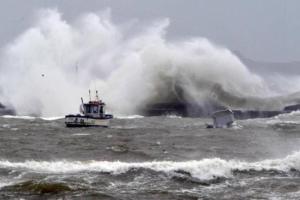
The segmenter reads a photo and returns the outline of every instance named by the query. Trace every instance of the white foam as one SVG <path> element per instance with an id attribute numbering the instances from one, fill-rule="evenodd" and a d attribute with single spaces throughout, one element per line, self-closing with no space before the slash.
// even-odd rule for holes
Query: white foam
<path id="1" fill-rule="evenodd" d="M 275 119 L 286 117 L 296 116 L 300 116 L 300 110 L 296 110 L 298 111 L 293 111 L 289 113 L 285 113 L 277 115 L 278 116 L 272 117 Z"/>
<path id="2" fill-rule="evenodd" d="M 10 128 L 10 125 L 8 124 L 4 124 L 3 123 L 2 128 Z"/>
<path id="3" fill-rule="evenodd" d="M 167 118 L 175 119 L 176 118 L 183 118 L 181 116 L 173 115 L 167 115 Z"/>
<path id="4" fill-rule="evenodd" d="M 5 115 L 1 116 L 2 118 L 11 119 L 19 119 L 30 120 L 41 119 L 47 121 L 52 121 L 62 119 L 64 118 L 64 116 L 48 117 L 44 117 L 38 118 L 40 117 L 26 116 L 10 115 Z"/>
<path id="5" fill-rule="evenodd" d="M 300 124 L 300 111 L 294 111 L 290 113 L 288 113 L 280 114 L 269 119 L 267 119 L 266 123 L 270 125 L 276 124 L 280 123 L 285 124 L 295 125 Z"/>
<path id="6" fill-rule="evenodd" d="M 1 118 L 14 119 L 22 119 L 31 120 L 36 119 L 36 117 L 28 116 L 23 116 L 9 115 L 4 115 L 0 117 L 3 117 Z"/>
<path id="7" fill-rule="evenodd" d="M 60 161 L 36 161 L 12 162 L 5 160 L 0 161 L 0 167 L 5 168 L 19 169 L 39 172 L 44 173 L 73 173 L 85 171 L 94 172 L 103 172 L 115 174 L 119 174 L 124 173 L 131 169 L 136 168 L 150 169 L 155 171 L 169 173 L 173 173 L 178 170 L 182 170 L 190 173 L 194 177 L 205 180 L 212 179 L 216 177 L 232 177 L 232 170 L 271 170 L 288 171 L 293 168 L 294 169 L 300 170 L 300 152 L 296 152 L 282 159 L 273 159 L 256 162 L 249 162 L 234 160 L 229 160 L 227 161 L 219 158 L 215 158 L 199 160 L 177 162 L 169 161 L 138 162 L 132 162 L 134 163 L 115 161 L 110 162 L 108 161 L 90 161 L 86 162 L 74 161 L 68 161 L 64 160 Z"/>
<path id="8" fill-rule="evenodd" d="M 63 116 L 58 116 L 56 117 L 42 117 L 41 119 L 48 121 L 53 121 L 57 120 L 62 119 L 65 117 Z"/>
<path id="9" fill-rule="evenodd" d="M 92 134 L 86 133 L 76 133 L 71 135 L 76 136 L 87 136 Z"/>
<path id="10" fill-rule="evenodd" d="M 269 119 L 266 123 L 270 125 L 278 124 L 278 123 L 290 125 L 295 125 L 299 124 L 299 121 L 293 121 L 287 120 L 289 121 L 285 120 L 273 119 L 270 120 Z"/>
<path id="11" fill-rule="evenodd" d="M 128 116 L 122 115 L 118 115 L 116 116 L 115 117 L 115 118 L 120 119 L 135 119 L 144 118 L 144 116 L 138 115 L 126 115 Z"/>
<path id="12" fill-rule="evenodd" d="M 16 184 L 18 181 L 6 180 L 0 180 L 0 188 L 1 188 L 12 185 Z"/>

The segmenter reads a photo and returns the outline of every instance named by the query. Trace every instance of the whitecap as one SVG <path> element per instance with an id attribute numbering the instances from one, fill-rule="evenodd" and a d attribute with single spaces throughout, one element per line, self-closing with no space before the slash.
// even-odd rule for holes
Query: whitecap
<path id="1" fill-rule="evenodd" d="M 6 168 L 19 169 L 39 172 L 42 173 L 73 173 L 86 171 L 91 172 L 99 172 L 117 174 L 125 173 L 131 169 L 150 169 L 159 172 L 170 173 L 174 173 L 177 171 L 185 171 L 191 174 L 191 176 L 199 179 L 206 180 L 214 179 L 216 177 L 229 177 L 233 176 L 232 171 L 237 170 L 254 170 L 258 171 L 265 170 L 275 170 L 287 172 L 292 169 L 300 170 L 300 152 L 296 152 L 282 159 L 271 159 L 255 162 L 250 162 L 235 160 L 226 160 L 218 158 L 209 158 L 200 160 L 184 161 L 177 162 L 173 161 L 163 161 L 141 162 L 131 162 L 109 161 L 88 161 L 86 162 L 61 160 L 63 161 L 36 161 L 14 162 L 6 160 L 0 160 L 0 168 Z"/>
<path id="2" fill-rule="evenodd" d="M 167 119 L 168 118 L 174 119 L 179 118 L 179 119 L 183 117 L 176 115 L 167 115 Z"/>
<path id="3" fill-rule="evenodd" d="M 71 135 L 76 136 L 87 136 L 92 134 L 86 133 L 76 133 Z"/>
<path id="4" fill-rule="evenodd" d="M 10 115 L 4 115 L 0 117 L 3 117 L 1 118 L 14 119 L 22 119 L 31 120 L 36 119 L 36 117 L 30 116 L 24 116 Z"/>
<path id="5" fill-rule="evenodd" d="M 118 115 L 116 116 L 115 117 L 115 118 L 120 119 L 135 119 L 144 118 L 144 116 L 140 115 L 126 115 L 128 116 L 124 115 Z"/>
<path id="6" fill-rule="evenodd" d="M 53 117 L 41 117 L 41 119 L 48 121 L 53 121 L 61 119 L 64 119 L 64 116 L 57 116 Z"/>

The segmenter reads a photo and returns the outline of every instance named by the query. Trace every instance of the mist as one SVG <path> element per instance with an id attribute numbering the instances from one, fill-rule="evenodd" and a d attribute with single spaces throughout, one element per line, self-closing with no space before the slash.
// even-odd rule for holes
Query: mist
<path id="1" fill-rule="evenodd" d="M 176 41 L 167 39 L 166 34 L 171 23 L 169 19 L 160 19 L 148 24 L 141 24 L 130 21 L 125 25 L 112 22 L 109 9 L 96 13 L 87 13 L 70 22 L 65 20 L 60 12 L 54 9 L 45 9 L 38 12 L 32 25 L 2 50 L 0 58 L 0 101 L 15 108 L 18 115 L 57 116 L 78 112 L 81 97 L 88 101 L 88 90 L 94 91 L 98 90 L 101 97 L 106 103 L 111 112 L 121 114 L 135 114 L 146 105 L 162 102 L 186 101 L 196 103 L 200 105 L 213 99 L 226 106 L 237 107 L 242 106 L 255 109 L 273 107 L 272 103 L 267 101 L 261 106 L 261 99 L 273 97 L 279 95 L 277 90 L 259 75 L 252 72 L 228 49 L 201 37 L 188 38 Z M 246 102 L 241 105 L 223 95 L 229 93 L 234 98 L 245 98 Z M 182 95 L 178 95 L 178 88 L 183 91 Z M 282 105 L 281 101 L 275 105 Z"/>

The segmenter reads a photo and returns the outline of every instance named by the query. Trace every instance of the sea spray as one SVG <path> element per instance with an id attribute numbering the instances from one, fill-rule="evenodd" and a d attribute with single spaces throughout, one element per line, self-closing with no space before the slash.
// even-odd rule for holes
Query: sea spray
<path id="1" fill-rule="evenodd" d="M 111 111 L 123 114 L 136 114 L 138 109 L 145 105 L 157 102 L 167 102 L 178 101 L 179 98 L 200 104 L 207 101 L 215 84 L 221 85 L 224 90 L 237 96 L 242 95 L 262 96 L 271 94 L 268 88 L 262 79 L 248 70 L 238 58 L 227 49 L 213 44 L 204 38 L 192 38 L 181 41 L 168 41 L 165 36 L 169 25 L 169 19 L 156 21 L 140 31 L 130 35 L 120 26 L 112 22 L 109 11 L 104 11 L 100 14 L 88 13 L 71 22 L 64 20 L 61 13 L 56 10 L 47 9 L 39 11 L 36 22 L 13 41 L 6 46 L 0 57 L 0 101 L 10 104 L 14 107 L 19 115 L 54 116 L 59 116 L 77 111 L 81 96 L 87 98 L 87 89 L 99 89 L 101 97 L 107 104 Z M 183 92 L 183 97 L 179 96 L 176 88 L 180 88 Z"/>

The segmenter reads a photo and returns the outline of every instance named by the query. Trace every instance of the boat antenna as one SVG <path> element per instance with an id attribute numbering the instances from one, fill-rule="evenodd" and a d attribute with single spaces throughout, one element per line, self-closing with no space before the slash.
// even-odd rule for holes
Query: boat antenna
<path id="1" fill-rule="evenodd" d="M 84 103 L 83 98 L 81 97 L 82 106 Z"/>
<path id="2" fill-rule="evenodd" d="M 89 89 L 89 98 L 91 102 L 91 91 Z"/>
<path id="3" fill-rule="evenodd" d="M 98 91 L 96 89 L 96 100 L 99 101 Z"/>

